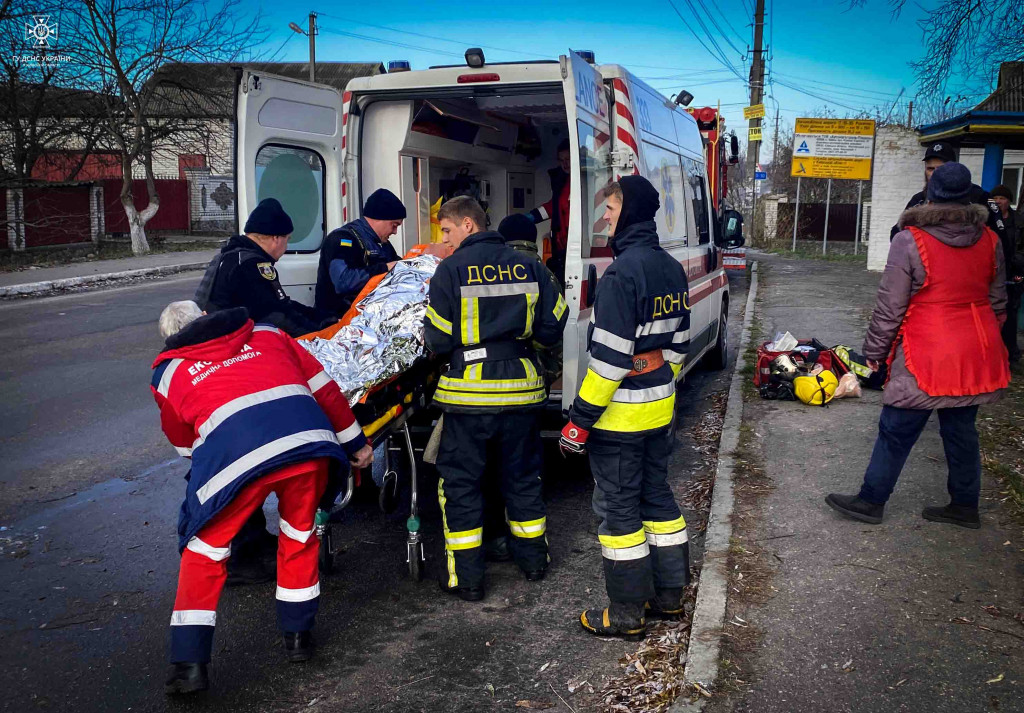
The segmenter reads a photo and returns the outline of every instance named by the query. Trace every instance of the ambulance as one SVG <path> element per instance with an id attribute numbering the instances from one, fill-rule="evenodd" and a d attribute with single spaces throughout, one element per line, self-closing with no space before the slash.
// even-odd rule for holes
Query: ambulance
<path id="1" fill-rule="evenodd" d="M 571 153 L 570 207 L 564 292 L 570 315 L 564 332 L 562 376 L 552 387 L 551 406 L 567 412 L 587 370 L 586 338 L 596 289 L 613 256 L 603 216 L 606 186 L 621 175 L 645 175 L 660 192 L 661 206 L 656 219 L 662 246 L 685 267 L 689 283 L 691 350 L 683 375 L 703 360 L 717 369 L 726 366 L 729 284 L 722 262 L 722 234 L 710 195 L 701 133 L 693 116 L 616 64 L 596 65 L 592 53 L 571 51 L 557 60 L 488 64 L 479 49 L 470 49 L 465 64 L 352 79 L 343 93 L 329 87 L 242 68 L 236 90 L 236 174 L 239 216 L 245 217 L 263 197 L 278 197 L 296 225 L 288 252 L 277 264 L 282 286 L 292 298 L 312 305 L 321 243 L 330 231 L 359 216 L 364 199 L 377 188 L 387 188 L 402 199 L 409 216 L 392 242 L 401 256 L 413 245 L 432 241 L 431 212 L 439 201 L 460 193 L 475 196 L 486 209 L 490 230 L 509 214 L 527 212 L 552 198 L 550 173 L 556 166 L 557 147 L 567 140 Z M 550 223 L 540 223 L 539 234 L 546 235 Z"/>

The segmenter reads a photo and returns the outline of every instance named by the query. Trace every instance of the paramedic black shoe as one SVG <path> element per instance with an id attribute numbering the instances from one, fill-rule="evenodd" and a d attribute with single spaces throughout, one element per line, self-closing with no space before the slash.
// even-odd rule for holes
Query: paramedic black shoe
<path id="1" fill-rule="evenodd" d="M 684 606 L 682 600 L 683 588 L 674 588 L 656 590 L 656 597 L 645 604 L 645 617 L 664 619 L 678 619 L 684 612 Z"/>
<path id="2" fill-rule="evenodd" d="M 276 567 L 268 567 L 266 562 L 259 558 L 245 558 L 237 559 L 231 556 L 228 560 L 228 573 L 226 585 L 230 587 L 264 583 L 274 581 L 276 574 Z"/>
<path id="3" fill-rule="evenodd" d="M 638 641 L 643 639 L 645 635 L 644 603 L 628 604 L 617 603 L 613 602 L 608 608 L 602 610 L 598 609 L 585 610 L 580 617 L 580 623 L 588 631 L 598 636 L 611 637 L 616 637 L 632 641 Z"/>
<path id="4" fill-rule="evenodd" d="M 485 593 L 483 586 L 475 587 L 463 587 L 461 586 L 449 587 L 445 581 L 441 580 L 438 585 L 443 592 L 457 596 L 463 600 L 471 602 L 480 601 L 484 599 Z"/>
<path id="5" fill-rule="evenodd" d="M 528 582 L 529 581 L 534 582 L 543 580 L 546 574 L 546 567 L 537 570 L 525 571 L 524 569 L 524 576 Z"/>
<path id="6" fill-rule="evenodd" d="M 503 536 L 486 541 L 483 545 L 484 549 L 485 560 L 491 562 L 506 562 L 512 560 L 512 554 L 510 550 L 507 536 Z"/>
<path id="7" fill-rule="evenodd" d="M 855 495 L 845 495 L 832 493 L 824 499 L 830 507 L 849 518 L 873 524 L 878 524 L 882 522 L 885 506 L 867 502 Z"/>
<path id="8" fill-rule="evenodd" d="M 189 694 L 207 690 L 209 686 L 207 670 L 207 665 L 202 663 L 183 663 L 173 663 L 170 676 L 165 683 L 165 693 L 168 695 Z"/>
<path id="9" fill-rule="evenodd" d="M 283 636 L 285 649 L 287 660 L 291 663 L 304 662 L 312 658 L 314 645 L 312 635 L 310 631 L 304 631 L 302 632 L 285 632 Z"/>
<path id="10" fill-rule="evenodd" d="M 922 511 L 922 517 L 930 521 L 951 524 L 972 529 L 979 529 L 981 525 L 978 509 L 967 506 L 961 506 L 950 503 L 950 505 L 927 507 Z"/>

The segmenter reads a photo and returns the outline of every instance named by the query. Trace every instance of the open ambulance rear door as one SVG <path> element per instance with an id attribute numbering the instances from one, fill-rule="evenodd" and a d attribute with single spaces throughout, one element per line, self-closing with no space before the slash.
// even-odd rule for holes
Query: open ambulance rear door
<path id="1" fill-rule="evenodd" d="M 330 227 L 342 225 L 342 95 L 334 88 L 245 69 L 241 71 L 236 91 L 236 160 L 235 175 L 239 232 L 251 210 L 262 200 L 269 197 L 279 200 L 295 225 L 286 257 L 277 266 L 281 284 L 290 297 L 308 305 L 313 304 L 320 246 Z"/>
<path id="2" fill-rule="evenodd" d="M 586 373 L 588 362 L 586 342 L 597 279 L 611 261 L 611 252 L 608 247 L 607 226 L 602 219 L 605 208 L 605 187 L 615 179 L 611 160 L 610 105 L 608 91 L 598 70 L 576 53 L 560 57 L 571 154 L 570 211 L 565 277 L 565 297 L 570 311 L 564 335 L 563 353 L 562 410 L 569 409 Z"/>

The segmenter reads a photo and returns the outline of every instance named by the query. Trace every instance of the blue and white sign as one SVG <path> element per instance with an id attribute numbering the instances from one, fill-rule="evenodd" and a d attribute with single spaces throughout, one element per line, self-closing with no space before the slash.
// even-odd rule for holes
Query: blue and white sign
<path id="1" fill-rule="evenodd" d="M 766 171 L 755 171 L 754 178 L 756 180 L 766 180 L 767 176 Z"/>

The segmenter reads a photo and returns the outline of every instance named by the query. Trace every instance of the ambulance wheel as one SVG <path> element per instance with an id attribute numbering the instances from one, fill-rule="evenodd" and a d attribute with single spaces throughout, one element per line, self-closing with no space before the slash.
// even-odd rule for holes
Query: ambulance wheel
<path id="1" fill-rule="evenodd" d="M 728 364 L 728 304 L 723 300 L 720 317 L 718 335 L 714 348 L 707 355 L 705 362 L 708 368 L 715 370 L 720 370 L 725 369 Z"/>
<path id="2" fill-rule="evenodd" d="M 333 537 L 333 527 L 328 525 L 321 540 L 319 551 L 319 571 L 325 575 L 331 574 L 334 570 Z"/>

